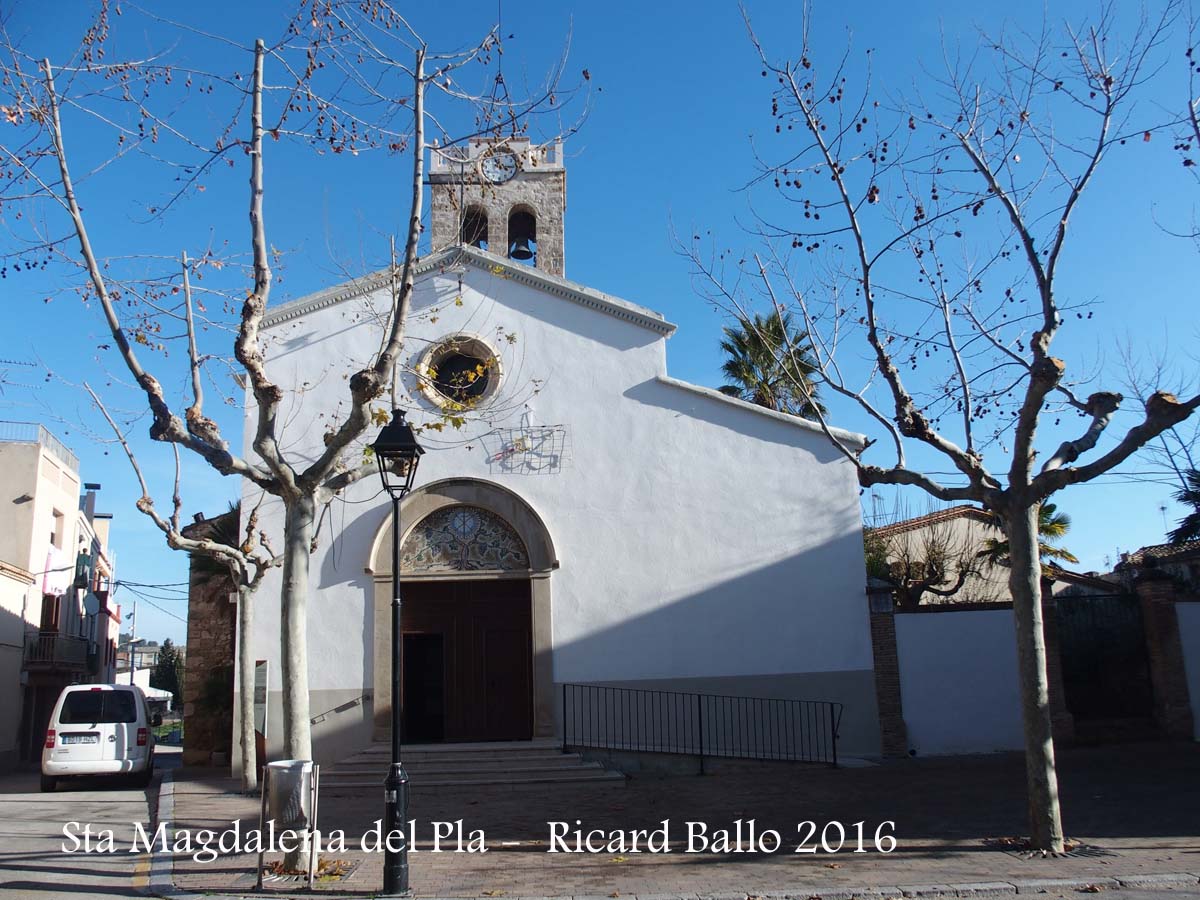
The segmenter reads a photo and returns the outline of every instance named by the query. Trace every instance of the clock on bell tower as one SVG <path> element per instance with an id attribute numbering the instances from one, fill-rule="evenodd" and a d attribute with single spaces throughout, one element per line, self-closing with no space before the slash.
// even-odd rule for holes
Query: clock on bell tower
<path id="1" fill-rule="evenodd" d="M 565 172 L 562 141 L 540 145 L 532 144 L 527 137 L 515 136 L 504 138 L 478 138 L 461 147 L 431 148 L 430 168 L 432 249 L 436 251 L 456 243 L 469 244 L 562 277 L 565 273 L 564 246 Z"/>

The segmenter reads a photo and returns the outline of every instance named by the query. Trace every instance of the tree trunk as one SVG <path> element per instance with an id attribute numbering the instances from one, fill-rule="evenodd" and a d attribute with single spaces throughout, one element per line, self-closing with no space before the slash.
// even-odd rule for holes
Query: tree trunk
<path id="1" fill-rule="evenodd" d="M 307 610 L 310 549 L 314 523 L 315 503 L 311 495 L 285 500 L 285 515 L 283 577 L 281 596 L 281 641 L 285 756 L 290 759 L 312 760 L 307 658 Z M 289 871 L 307 871 L 308 865 L 306 849 L 298 845 L 295 850 L 285 855 L 282 866 Z"/>
<path id="2" fill-rule="evenodd" d="M 1008 520 L 1011 570 L 1009 580 L 1015 616 L 1019 674 L 1024 730 L 1028 796 L 1032 845 L 1036 849 L 1058 853 L 1064 850 L 1053 742 L 1041 597 L 1041 572 L 1038 554 L 1038 517 L 1040 504 L 1035 503 L 1025 508 L 1014 508 Z"/>
<path id="3" fill-rule="evenodd" d="M 284 735 L 285 755 L 291 759 L 312 760 L 307 659 L 307 610 L 310 549 L 315 517 L 315 500 L 310 495 L 285 500 L 285 520 L 283 574 L 281 598 L 281 631 Z"/>
<path id="4" fill-rule="evenodd" d="M 254 588 L 239 582 L 238 591 L 238 609 L 237 632 L 239 680 L 240 754 L 242 793 L 253 793 L 258 784 L 255 723 L 254 718 L 255 661 L 251 646 L 252 604 Z"/>

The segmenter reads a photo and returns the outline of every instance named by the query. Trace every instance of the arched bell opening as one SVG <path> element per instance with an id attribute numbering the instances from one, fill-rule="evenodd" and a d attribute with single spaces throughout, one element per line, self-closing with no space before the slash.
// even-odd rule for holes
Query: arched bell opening
<path id="1" fill-rule="evenodd" d="M 488 250 L 488 217 L 485 210 L 477 206 L 467 208 L 463 218 L 461 230 L 461 239 L 463 244 L 471 245 L 483 250 Z"/>
<path id="2" fill-rule="evenodd" d="M 509 215 L 508 230 L 508 256 L 512 259 L 531 265 L 536 265 L 537 247 L 536 216 L 529 207 L 515 207 Z"/>

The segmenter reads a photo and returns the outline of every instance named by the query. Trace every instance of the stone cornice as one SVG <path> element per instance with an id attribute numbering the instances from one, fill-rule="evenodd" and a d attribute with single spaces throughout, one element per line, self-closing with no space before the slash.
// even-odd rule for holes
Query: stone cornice
<path id="1" fill-rule="evenodd" d="M 699 395 L 714 401 L 739 408 L 746 412 L 773 419 L 805 431 L 826 437 L 824 429 L 819 423 L 797 416 L 783 413 L 727 395 L 719 391 L 668 376 L 659 376 L 656 380 L 660 383 Z M 836 427 L 830 426 L 829 431 L 838 440 L 854 449 L 860 449 L 866 445 L 866 436 Z"/>

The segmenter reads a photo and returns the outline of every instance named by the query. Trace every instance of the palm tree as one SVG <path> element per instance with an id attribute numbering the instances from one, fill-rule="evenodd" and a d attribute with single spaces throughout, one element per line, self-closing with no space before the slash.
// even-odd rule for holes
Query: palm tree
<path id="1" fill-rule="evenodd" d="M 812 419 L 826 411 L 817 398 L 817 389 L 811 377 L 817 366 L 808 351 L 808 336 L 806 332 L 793 333 L 791 314 L 776 312 L 766 317 L 756 313 L 752 318 L 742 318 L 736 327 L 726 327 L 720 346 L 727 358 L 721 369 L 728 383 L 718 389 L 723 393 L 777 411 Z"/>
<path id="2" fill-rule="evenodd" d="M 1191 541 L 1200 540 L 1200 469 L 1189 469 L 1184 474 L 1187 487 L 1181 487 L 1173 496 L 1176 501 L 1187 506 L 1191 507 L 1192 511 L 1179 521 L 1177 528 L 1170 532 L 1169 539 L 1172 544 L 1180 544 Z"/>
<path id="3" fill-rule="evenodd" d="M 1039 544 L 1038 549 L 1040 561 L 1048 561 L 1059 560 L 1071 563 L 1078 563 L 1078 559 L 1070 551 L 1056 544 L 1065 537 L 1071 526 L 1070 515 L 1058 512 L 1055 503 L 1045 503 L 1039 508 L 1038 521 Z M 991 538 L 985 541 L 985 548 L 978 553 L 978 558 L 992 565 L 1007 564 L 1009 557 L 1009 544 L 1007 540 Z M 997 520 L 995 527 L 1001 527 Z"/>

